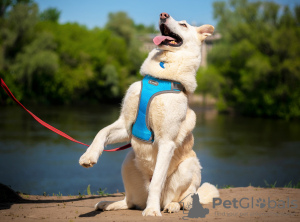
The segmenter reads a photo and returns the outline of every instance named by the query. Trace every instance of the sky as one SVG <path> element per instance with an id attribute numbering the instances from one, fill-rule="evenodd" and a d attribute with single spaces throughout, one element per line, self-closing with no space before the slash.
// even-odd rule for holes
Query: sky
<path id="1" fill-rule="evenodd" d="M 60 19 L 60 23 L 72 22 L 76 22 L 89 28 L 100 27 L 104 27 L 107 21 L 109 12 L 113 12 L 124 11 L 134 20 L 135 24 L 153 25 L 158 26 L 159 14 L 162 12 L 167 12 L 176 20 L 184 20 L 193 25 L 210 24 L 214 26 L 218 23 L 213 18 L 213 2 L 217 0 L 136 0 L 34 0 L 39 6 L 40 12 L 50 7 L 56 8 L 61 12 Z M 300 0 L 273 0 L 280 4 L 286 4 L 293 6 L 296 4 L 300 4 Z"/>

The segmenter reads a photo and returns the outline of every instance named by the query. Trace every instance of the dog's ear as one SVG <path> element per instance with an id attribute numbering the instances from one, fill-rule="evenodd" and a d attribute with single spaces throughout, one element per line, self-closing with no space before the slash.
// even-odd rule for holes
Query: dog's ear
<path id="1" fill-rule="evenodd" d="M 201 26 L 196 28 L 197 31 L 199 35 L 199 37 L 201 41 L 205 40 L 205 38 L 213 34 L 214 30 L 214 27 L 211 25 L 203 25 Z"/>

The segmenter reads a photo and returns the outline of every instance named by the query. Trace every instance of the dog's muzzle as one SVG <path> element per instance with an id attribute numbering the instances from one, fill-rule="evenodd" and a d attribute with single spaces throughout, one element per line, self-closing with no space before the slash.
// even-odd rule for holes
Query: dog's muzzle
<path id="1" fill-rule="evenodd" d="M 167 13 L 164 12 L 160 14 L 160 19 L 161 23 L 165 23 L 168 17 L 169 19 L 170 15 Z"/>

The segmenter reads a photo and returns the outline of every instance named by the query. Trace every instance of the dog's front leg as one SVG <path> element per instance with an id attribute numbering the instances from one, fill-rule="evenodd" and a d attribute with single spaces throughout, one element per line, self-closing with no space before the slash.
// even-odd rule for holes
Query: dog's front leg
<path id="1" fill-rule="evenodd" d="M 160 201 L 161 193 L 165 183 L 167 175 L 167 173 L 175 148 L 175 144 L 173 141 L 165 140 L 164 140 L 159 142 L 157 159 L 152 179 L 149 187 L 147 203 L 146 208 L 143 212 L 143 216 L 162 216 L 160 210 Z"/>
<path id="2" fill-rule="evenodd" d="M 124 118 L 121 115 L 120 118 L 115 122 L 99 131 L 99 132 L 94 139 L 92 143 L 86 151 L 81 157 L 79 161 L 79 164 L 86 168 L 91 167 L 95 164 L 97 163 L 99 157 L 102 153 L 104 149 L 104 148 L 107 144 L 128 141 L 130 136 L 127 130 L 126 130 Z"/>

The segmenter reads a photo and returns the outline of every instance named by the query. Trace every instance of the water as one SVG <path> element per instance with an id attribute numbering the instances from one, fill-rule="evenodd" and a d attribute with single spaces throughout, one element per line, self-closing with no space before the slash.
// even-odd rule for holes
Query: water
<path id="1" fill-rule="evenodd" d="M 195 141 L 195 150 L 203 168 L 202 173 L 202 181 L 214 184 L 220 187 L 225 185 L 242 186 L 266 186 L 265 181 L 273 184 L 277 181 L 276 186 L 282 186 L 292 181 L 295 185 L 300 179 L 300 121 L 286 122 L 282 120 L 270 120 L 219 115 L 213 111 L 205 112 L 194 106 L 197 114 L 197 124 L 194 131 Z M 65 195 L 77 195 L 86 191 L 89 184 L 92 192 L 97 194 L 97 190 L 106 188 L 106 192 L 111 193 L 124 190 L 121 177 L 121 164 L 128 150 L 111 153 L 104 152 L 95 166 L 88 169 L 81 167 L 78 163 L 79 158 L 84 152 L 86 147 L 72 142 L 55 134 L 37 123 L 31 116 L 18 107 L 1 107 L 0 112 L 0 183 L 9 185 L 15 190 L 27 193 L 40 195 L 44 192 L 51 195 L 61 193 Z M 85 143 L 90 144 L 97 132 L 102 128 L 116 120 L 119 114 L 119 107 L 115 106 L 87 107 L 27 107 L 35 114 L 48 123 L 68 134 L 74 138 Z"/>

